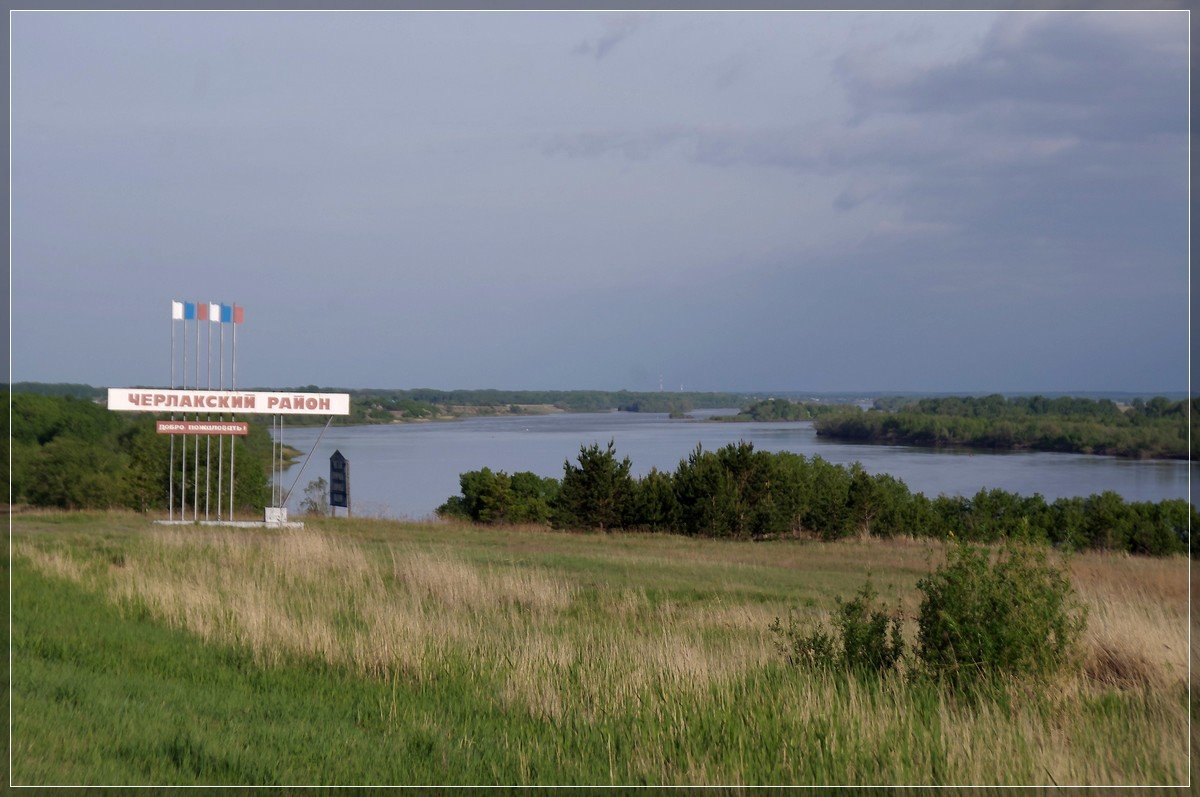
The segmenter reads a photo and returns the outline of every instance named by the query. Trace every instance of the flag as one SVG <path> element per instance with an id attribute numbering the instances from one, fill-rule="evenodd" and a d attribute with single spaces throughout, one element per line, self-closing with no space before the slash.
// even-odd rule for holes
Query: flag
<path id="1" fill-rule="evenodd" d="M 205 321 L 209 320 L 209 311 L 210 305 L 206 303 L 197 303 L 197 321 Z"/>
<path id="2" fill-rule="evenodd" d="M 233 316 L 233 310 L 232 306 L 222 304 L 219 309 L 220 311 L 220 323 L 227 323 L 232 322 Z"/>
<path id="3" fill-rule="evenodd" d="M 184 302 L 184 320 L 192 320 L 196 318 L 196 305 L 192 302 Z"/>
<path id="4" fill-rule="evenodd" d="M 244 321 L 244 308 L 235 304 L 233 307 L 233 324 L 242 324 Z"/>
<path id="5" fill-rule="evenodd" d="M 172 320 L 182 320 L 184 317 L 184 310 L 183 303 L 178 301 L 171 301 L 171 314 Z"/>
<path id="6" fill-rule="evenodd" d="M 214 303 L 208 304 L 209 310 L 209 320 L 213 322 L 221 322 L 220 311 L 220 305 Z"/>

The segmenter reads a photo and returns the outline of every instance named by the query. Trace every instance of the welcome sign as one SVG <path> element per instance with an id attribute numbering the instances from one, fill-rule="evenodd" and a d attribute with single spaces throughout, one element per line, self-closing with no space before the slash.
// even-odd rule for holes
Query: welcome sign
<path id="1" fill-rule="evenodd" d="M 209 413 L 240 413 L 282 415 L 350 415 L 350 396 L 345 393 L 311 393 L 174 389 L 108 388 L 108 409 L 119 411 Z"/>

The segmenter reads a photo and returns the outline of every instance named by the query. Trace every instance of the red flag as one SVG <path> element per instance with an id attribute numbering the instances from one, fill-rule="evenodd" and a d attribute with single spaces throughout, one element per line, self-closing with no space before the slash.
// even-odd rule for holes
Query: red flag
<path id="1" fill-rule="evenodd" d="M 233 324 L 242 324 L 244 321 L 244 308 L 235 304 L 233 307 Z"/>
<path id="2" fill-rule="evenodd" d="M 209 307 L 208 303 L 197 303 L 196 308 L 196 320 L 205 321 L 209 320 Z"/>

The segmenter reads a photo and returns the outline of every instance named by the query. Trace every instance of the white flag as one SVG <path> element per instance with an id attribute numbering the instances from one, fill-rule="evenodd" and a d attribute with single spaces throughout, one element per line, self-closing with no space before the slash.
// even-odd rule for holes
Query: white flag
<path id="1" fill-rule="evenodd" d="M 220 305 L 217 303 L 209 303 L 209 311 L 208 320 L 211 322 L 220 322 Z"/>
<path id="2" fill-rule="evenodd" d="M 184 320 L 184 307 L 182 302 L 178 301 L 172 301 L 171 304 L 172 320 Z"/>

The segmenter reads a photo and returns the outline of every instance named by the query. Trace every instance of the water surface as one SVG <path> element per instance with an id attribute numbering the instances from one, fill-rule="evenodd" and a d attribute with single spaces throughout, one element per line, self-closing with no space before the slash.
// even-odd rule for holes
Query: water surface
<path id="1" fill-rule="evenodd" d="M 524 471 L 561 478 L 564 460 L 576 458 L 580 446 L 614 440 L 619 456 L 630 456 L 636 476 L 654 467 L 671 471 L 699 444 L 710 450 L 742 439 L 759 449 L 817 455 L 840 465 L 858 461 L 871 473 L 891 473 L 913 489 L 933 496 L 942 493 L 973 496 L 980 488 L 999 488 L 1023 494 L 1040 493 L 1048 499 L 1114 490 L 1129 500 L 1156 500 L 1187 497 L 1189 465 L 1182 461 L 1141 461 L 1088 455 L 1035 452 L 985 452 L 845 443 L 818 437 L 810 422 L 744 423 L 671 420 L 663 414 L 613 412 L 477 418 L 451 422 L 335 427 L 328 428 L 292 493 L 289 505 L 296 512 L 305 485 L 312 479 L 329 476 L 329 457 L 336 448 L 351 461 L 351 503 L 355 515 L 420 518 L 427 516 L 450 495 L 459 493 L 458 474 L 487 466 L 495 470 Z M 287 428 L 284 441 L 307 454 L 322 430 L 316 427 Z M 298 463 L 283 475 L 285 489 L 292 485 L 301 467 Z"/>

